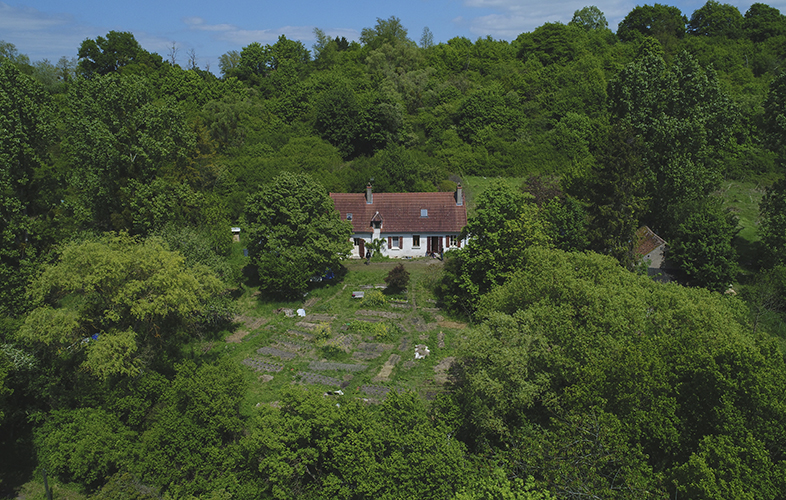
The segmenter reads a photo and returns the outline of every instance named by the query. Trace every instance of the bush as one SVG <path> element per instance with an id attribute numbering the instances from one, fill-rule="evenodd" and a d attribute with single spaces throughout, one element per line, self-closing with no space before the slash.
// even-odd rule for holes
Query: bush
<path id="1" fill-rule="evenodd" d="M 387 299 L 381 291 L 376 289 L 365 293 L 364 297 L 361 302 L 361 307 L 375 307 L 382 306 L 387 304 Z"/>
<path id="2" fill-rule="evenodd" d="M 401 290 L 406 288 L 409 282 L 410 276 L 402 264 L 399 264 L 392 269 L 384 280 L 388 287 L 395 290 Z"/>

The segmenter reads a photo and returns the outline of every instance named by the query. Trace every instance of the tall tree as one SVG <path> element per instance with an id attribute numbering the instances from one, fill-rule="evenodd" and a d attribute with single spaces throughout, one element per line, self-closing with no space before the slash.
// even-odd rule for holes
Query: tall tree
<path id="1" fill-rule="evenodd" d="M 329 195 L 321 185 L 308 175 L 285 172 L 276 177 L 272 182 L 247 198 L 245 219 L 249 233 L 249 253 L 253 263 L 257 266 L 262 289 L 272 297 L 279 295 L 290 298 L 299 297 L 307 290 L 309 278 L 315 275 L 321 276 L 328 268 L 336 270 L 342 259 L 347 257 L 351 249 L 350 237 L 352 233 L 351 223 L 341 220 Z"/>
<path id="2" fill-rule="evenodd" d="M 708 0 L 706 4 L 693 13 L 687 27 L 688 33 L 699 36 L 717 36 L 729 38 L 738 38 L 742 36 L 743 28 L 743 18 L 737 7 L 727 4 L 721 4 L 715 0 Z"/>
<path id="3" fill-rule="evenodd" d="M 130 32 L 124 32 L 110 31 L 106 37 L 99 36 L 95 40 L 87 39 L 82 42 L 78 52 L 79 66 L 83 75 L 90 77 L 95 74 L 104 75 L 120 70 L 125 67 L 134 65 L 138 68 L 156 69 L 163 64 L 162 58 L 157 54 L 145 51 Z"/>
<path id="4" fill-rule="evenodd" d="M 72 166 L 69 172 L 71 186 L 78 195 L 77 217 L 83 225 L 104 230 L 129 228 L 123 215 L 125 207 L 121 189 L 131 179 L 144 183 L 151 182 L 165 167 L 177 171 L 183 164 L 195 145 L 194 133 L 186 126 L 184 114 L 177 104 L 169 99 L 157 100 L 155 91 L 150 81 L 139 77 L 112 74 L 79 80 L 70 87 L 68 125 L 63 146 Z"/>
<path id="5" fill-rule="evenodd" d="M 594 30 L 607 29 L 608 27 L 608 23 L 603 12 L 597 6 L 588 6 L 575 11 L 572 19 L 569 24 L 578 26 L 588 31 Z"/>
<path id="6" fill-rule="evenodd" d="M 25 310 L 22 296 L 26 273 L 22 263 L 34 253 L 31 235 L 32 219 L 36 214 L 37 196 L 35 179 L 48 161 L 48 149 L 54 137 L 54 132 L 49 100 L 41 86 L 19 71 L 13 64 L 0 60 L 0 284 L 0 315 L 15 315 Z"/>
<path id="7" fill-rule="evenodd" d="M 685 28 L 688 20 L 677 7 L 656 4 L 652 5 L 644 5 L 635 7 L 619 24 L 617 34 L 622 41 L 632 41 L 644 36 L 650 36 L 656 38 L 665 48 L 674 45 L 674 41 L 684 38 Z"/>

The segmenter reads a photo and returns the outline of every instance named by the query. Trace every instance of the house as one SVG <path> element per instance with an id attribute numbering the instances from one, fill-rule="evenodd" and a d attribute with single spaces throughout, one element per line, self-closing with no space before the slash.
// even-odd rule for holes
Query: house
<path id="1" fill-rule="evenodd" d="M 648 267 L 648 275 L 655 276 L 663 273 L 665 261 L 666 242 L 647 226 L 643 226 L 635 232 L 635 243 L 633 251 L 638 261 L 646 262 Z"/>
<path id="2" fill-rule="evenodd" d="M 372 187 L 368 185 L 365 193 L 329 193 L 342 220 L 351 221 L 353 228 L 352 240 L 354 244 L 351 258 L 364 258 L 366 251 L 366 244 L 374 240 L 384 239 L 383 254 L 393 258 L 421 257 L 454 248 L 461 248 L 467 242 L 460 239 L 460 234 L 467 221 L 466 207 L 464 201 L 463 189 L 459 183 L 455 192 L 407 193 L 372 193 Z"/>

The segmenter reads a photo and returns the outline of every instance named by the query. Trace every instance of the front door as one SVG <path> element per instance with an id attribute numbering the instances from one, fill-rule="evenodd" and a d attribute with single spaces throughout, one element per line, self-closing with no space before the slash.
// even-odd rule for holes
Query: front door
<path id="1" fill-rule="evenodd" d="M 365 241 L 362 237 L 359 240 L 359 255 L 361 259 L 365 258 L 365 248 L 364 250 L 365 245 Z"/>

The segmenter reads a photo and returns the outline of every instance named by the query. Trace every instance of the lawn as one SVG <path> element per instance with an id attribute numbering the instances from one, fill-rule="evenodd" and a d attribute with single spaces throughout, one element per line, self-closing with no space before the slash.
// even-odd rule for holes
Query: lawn
<path id="1" fill-rule="evenodd" d="M 413 390 L 425 398 L 432 398 L 440 391 L 447 378 L 447 370 L 456 352 L 456 343 L 466 325 L 450 318 L 436 306 L 433 290 L 441 275 L 442 262 L 436 259 L 422 258 L 402 261 L 384 259 L 366 264 L 364 260 L 345 261 L 347 271 L 342 281 L 330 281 L 317 284 L 300 302 L 281 302 L 262 300 L 255 287 L 247 286 L 237 292 L 238 315 L 232 331 L 227 333 L 225 342 L 203 342 L 197 347 L 218 357 L 224 357 L 241 366 L 249 383 L 249 390 L 243 411 L 248 414 L 254 406 L 275 403 L 283 389 L 293 384 L 303 384 L 326 392 L 339 390 L 375 402 L 381 401 L 387 392 Z M 410 274 L 410 282 L 406 290 L 395 293 L 383 288 L 388 271 L 401 263 Z M 367 297 L 375 291 L 386 299 L 382 304 L 369 304 L 369 299 L 352 298 L 353 291 L 363 291 Z M 417 345 L 428 346 L 429 353 L 425 358 L 415 359 Z M 296 310 L 303 308 L 305 317 L 298 316 Z"/>

